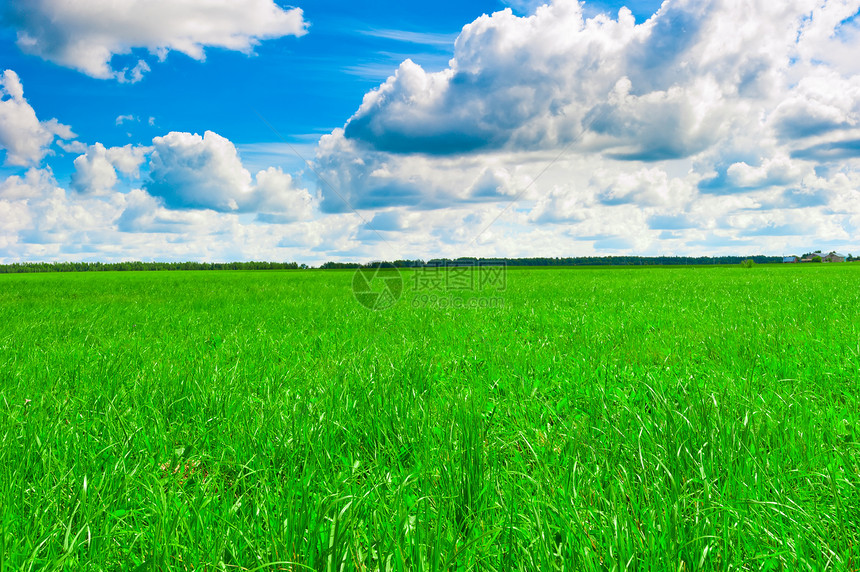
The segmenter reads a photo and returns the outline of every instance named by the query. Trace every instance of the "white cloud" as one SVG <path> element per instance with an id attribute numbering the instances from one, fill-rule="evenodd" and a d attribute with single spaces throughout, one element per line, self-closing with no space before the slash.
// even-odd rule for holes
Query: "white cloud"
<path id="1" fill-rule="evenodd" d="M 87 148 L 86 144 L 80 141 L 75 140 L 71 141 L 62 141 L 58 140 L 57 145 L 64 151 L 68 153 L 82 153 L 86 152 Z"/>
<path id="2" fill-rule="evenodd" d="M 203 136 L 182 132 L 173 132 L 153 139 L 154 151 L 150 160 L 150 179 L 146 184 L 146 189 L 150 194 L 163 198 L 169 208 L 189 208 L 210 209 L 223 212 L 236 212 L 240 210 L 240 203 L 246 204 L 252 194 L 252 182 L 250 174 L 243 166 L 234 145 L 228 139 L 208 130 Z"/>
<path id="3" fill-rule="evenodd" d="M 97 195 L 68 192 L 57 184 L 50 170 L 33 168 L 21 176 L 13 176 L 0 183 L 0 263 L 40 260 L 196 260 L 219 261 L 260 259 L 323 262 L 326 254 L 315 250 L 321 245 L 347 247 L 355 244 L 349 237 L 359 224 L 353 214 L 279 225 L 261 224 L 232 213 L 221 213 L 210 210 L 175 210 L 166 208 L 161 200 L 140 189 L 135 189 L 127 193 L 113 192 Z M 275 170 L 269 174 L 278 179 L 279 173 Z"/>
<path id="4" fill-rule="evenodd" d="M 598 200 L 606 204 L 636 204 L 640 206 L 657 206 L 681 208 L 689 204 L 695 194 L 690 181 L 677 177 L 671 178 L 666 171 L 660 168 L 644 168 L 633 171 L 623 171 L 619 173 L 617 169 L 608 169 L 604 167 L 597 172 L 593 178 L 593 183 L 602 189 L 598 195 Z"/>
<path id="5" fill-rule="evenodd" d="M 327 244 L 346 241 L 358 223 L 337 224 L 338 216 L 314 221 L 314 200 L 305 189 L 299 188 L 294 177 L 274 167 L 261 170 L 253 179 L 243 167 L 232 142 L 209 131 L 202 137 L 186 133 L 172 133 L 155 139 L 153 147 L 106 147 L 99 142 L 86 148 L 86 153 L 76 158 L 71 184 L 74 193 L 58 185 L 50 169 L 33 168 L 0 181 L 0 262 L 27 260 L 62 260 L 88 258 L 107 260 L 145 259 L 194 260 L 290 259 L 315 260 L 321 254 L 313 252 L 323 240 Z M 120 174 L 130 181 L 138 178 L 146 157 L 150 155 L 148 189 L 170 189 L 157 197 L 141 188 L 122 193 L 115 190 Z"/>
<path id="6" fill-rule="evenodd" d="M 144 186 L 150 194 L 163 199 L 165 206 L 175 209 L 208 209 L 228 213 L 256 212 L 260 221 L 267 222 L 286 222 L 310 217 L 312 199 L 308 192 L 295 186 L 293 178 L 278 168 L 271 168 L 258 172 L 254 180 L 243 165 L 233 142 L 208 130 L 203 136 L 176 131 L 153 139 L 154 150 L 149 163 L 150 177 Z"/>
<path id="7" fill-rule="evenodd" d="M 0 77 L 0 149 L 6 149 L 6 163 L 10 165 L 23 166 L 39 163 L 48 152 L 50 146 L 56 137 L 69 140 L 75 136 L 69 127 L 60 123 L 55 119 L 40 122 L 35 112 L 24 97 L 23 86 L 17 74 L 12 70 L 5 70 Z"/>
<path id="8" fill-rule="evenodd" d="M 139 169 L 146 156 L 152 149 L 148 147 L 137 147 L 130 144 L 122 147 L 105 148 L 100 142 L 88 148 L 85 154 L 78 156 L 74 161 L 75 171 L 72 176 L 71 181 L 72 188 L 82 194 L 104 195 L 112 192 L 118 180 L 117 170 L 129 177 L 136 179 L 139 175 Z"/>
<path id="9" fill-rule="evenodd" d="M 860 28 L 852 18 L 860 8 L 860 0 L 793 0 L 777 3 L 760 0 L 670 0 L 649 20 L 637 26 L 626 8 L 614 19 L 603 14 L 588 19 L 577 2 L 558 0 L 521 18 L 508 11 L 481 17 L 462 29 L 449 68 L 431 74 L 407 59 L 381 86 L 369 92 L 345 126 L 320 139 L 315 161 L 324 181 L 319 186 L 324 212 L 364 211 L 390 233 L 416 235 L 406 213 L 507 208 L 494 234 L 492 227 L 478 242 L 482 248 L 505 243 L 504 232 L 523 238 L 512 250 L 554 233 L 560 243 L 596 250 L 656 252 L 665 241 L 677 253 L 736 251 L 740 247 L 781 248 L 788 240 L 848 236 L 855 220 L 856 200 L 851 200 L 840 177 L 856 180 L 860 147 L 860 69 L 850 63 Z M 797 224 L 796 212 L 814 212 L 806 225 Z M 737 224 L 752 212 L 757 224 Z M 458 236 L 449 226 L 447 237 Z"/>
<path id="10" fill-rule="evenodd" d="M 784 155 L 765 158 L 758 167 L 753 167 L 744 162 L 733 163 L 727 170 L 727 178 L 729 183 L 739 188 L 756 188 L 772 186 L 781 186 L 799 183 L 803 176 L 812 174 L 812 168 L 807 165 L 807 172 L 795 161 Z"/>
<path id="11" fill-rule="evenodd" d="M 824 134 L 832 131 L 849 129 L 860 125 L 860 75 L 845 77 L 833 70 L 822 67 L 814 70 L 808 75 L 800 80 L 787 97 L 779 103 L 769 117 L 769 121 L 780 136 L 787 140 L 797 139 Z"/>
<path id="12" fill-rule="evenodd" d="M 106 150 L 99 142 L 85 154 L 78 156 L 74 161 L 75 170 L 71 179 L 71 185 L 77 192 L 85 194 L 102 195 L 112 192 L 117 181 L 117 177 L 115 168 L 106 157 Z"/>
<path id="13" fill-rule="evenodd" d="M 323 200 L 321 206 L 325 212 L 347 212 L 353 209 L 371 209 L 392 206 L 407 206 L 420 209 L 438 209 L 464 202 L 468 203 L 509 200 L 529 185 L 543 167 L 553 159 L 552 155 L 546 152 L 516 153 L 501 151 L 479 155 L 436 156 L 424 154 L 394 154 L 376 150 L 358 141 L 344 137 L 344 131 L 339 129 L 321 138 L 316 156 L 317 169 L 322 177 L 320 188 Z"/>
<path id="14" fill-rule="evenodd" d="M 107 201 L 86 198 L 78 199 L 76 195 L 68 193 L 58 185 L 50 169 L 33 169 L 27 171 L 24 177 L 12 176 L 0 185 L 0 226 L 3 230 L 0 234 L 0 243 L 5 243 L 8 249 L 13 246 L 23 260 L 41 259 L 46 250 L 44 245 L 53 245 L 51 249 L 61 250 L 83 242 L 99 243 L 109 231 L 112 218 L 116 216 L 116 206 Z M 3 220 L 10 213 L 14 214 L 12 220 Z"/>
<path id="15" fill-rule="evenodd" d="M 212 221 L 212 216 L 200 211 L 177 211 L 165 208 L 159 200 L 142 190 L 136 188 L 124 196 L 124 207 L 116 222 L 118 230 L 128 233 L 181 233 L 186 232 L 197 224 L 204 224 Z"/>
<path id="16" fill-rule="evenodd" d="M 137 82 L 150 68 L 148 63 L 141 59 L 133 66 L 118 70 L 112 66 L 112 56 L 130 54 L 133 48 L 144 48 L 163 61 L 170 51 L 177 51 L 197 60 L 203 60 L 207 46 L 249 53 L 259 41 L 286 36 L 302 36 L 307 26 L 300 8 L 284 9 L 272 0 L 128 0 L 121 2 L 110 0 L 11 0 L 6 16 L 17 29 L 17 43 L 22 50 L 63 66 L 75 69 L 97 78 L 114 78 L 124 81 Z"/>
<path id="17" fill-rule="evenodd" d="M 384 84 L 369 93 L 345 127 L 345 137 L 366 143 L 377 151 L 447 155 L 501 148 L 514 149 L 552 148 L 578 141 L 577 149 L 602 149 L 620 158 L 655 161 L 693 155 L 748 127 L 748 119 L 771 110 L 784 88 L 802 98 L 809 85 L 785 85 L 789 70 L 807 64 L 820 54 L 795 43 L 799 33 L 803 37 L 840 25 L 839 17 L 860 7 L 858 0 L 846 1 L 828 20 L 830 28 L 818 21 L 813 27 L 805 17 L 821 0 L 797 0 L 781 3 L 730 0 L 699 2 L 684 0 L 666 2 L 653 18 L 637 26 L 630 11 L 622 8 L 615 20 L 602 14 L 586 20 L 578 2 L 558 0 L 527 17 L 517 17 L 509 10 L 480 18 L 462 28 L 449 69 L 429 74 L 408 59 Z M 831 71 L 843 112 L 858 100 L 839 74 Z"/>
<path id="18" fill-rule="evenodd" d="M 11 176 L 0 183 L 0 199 L 5 200 L 38 199 L 55 190 L 57 185 L 52 172 L 48 169 L 29 168 L 23 177 L 16 175 Z"/>
<path id="19" fill-rule="evenodd" d="M 774 89 L 774 67 L 787 65 L 792 39 L 791 26 L 800 20 L 801 13 L 757 2 L 751 18 L 757 26 L 743 25 L 728 32 L 746 4 L 739 0 L 700 2 L 667 2 L 651 20 L 637 26 L 630 11 L 622 8 L 616 20 L 602 14 L 586 20 L 578 2 L 559 0 L 526 17 L 517 17 L 509 10 L 482 17 L 464 27 L 455 44 L 455 54 L 448 69 L 431 74 L 407 59 L 383 85 L 369 93 L 345 127 L 345 137 L 365 142 L 377 150 L 399 153 L 455 154 L 493 149 L 547 149 L 582 140 L 577 147 L 607 149 L 626 159 L 657 160 L 690 156 L 730 133 L 739 111 L 748 111 L 747 99 L 765 96 Z M 753 43 L 769 47 L 771 52 L 750 48 Z"/>
<path id="20" fill-rule="evenodd" d="M 292 176 L 283 172 L 280 168 L 271 167 L 266 170 L 258 172 L 255 177 L 256 185 L 255 191 L 256 199 L 251 207 L 256 213 L 259 221 L 280 223 L 309 219 L 312 215 L 312 198 L 305 189 L 296 189 Z"/>
<path id="21" fill-rule="evenodd" d="M 142 146 L 136 146 L 129 144 L 119 147 L 113 147 L 106 149 L 106 157 L 116 169 L 125 175 L 134 178 L 139 177 L 139 169 L 146 157 L 153 149 L 152 147 Z"/>

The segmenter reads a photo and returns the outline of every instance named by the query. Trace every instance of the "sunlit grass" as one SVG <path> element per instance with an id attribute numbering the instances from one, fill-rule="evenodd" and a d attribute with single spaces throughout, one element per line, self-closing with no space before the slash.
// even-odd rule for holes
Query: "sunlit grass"
<path id="1" fill-rule="evenodd" d="M 699 570 L 857 569 L 860 565 L 860 424 L 860 266 L 834 264 L 743 268 L 509 269 L 503 307 L 468 309 L 414 308 L 408 284 L 400 304 L 384 312 L 369 312 L 351 297 L 351 272 L 100 273 L 0 276 L 0 569 L 130 569 L 147 562 L 152 569 L 201 570 Z"/>

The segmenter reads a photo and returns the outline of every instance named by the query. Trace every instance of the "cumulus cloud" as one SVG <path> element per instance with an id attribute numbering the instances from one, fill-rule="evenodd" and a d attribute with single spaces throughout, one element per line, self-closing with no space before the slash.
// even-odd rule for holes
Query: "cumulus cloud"
<path id="1" fill-rule="evenodd" d="M 481 17 L 464 27 L 456 42 L 450 68 L 430 74 L 408 59 L 383 85 L 368 94 L 345 128 L 345 137 L 367 143 L 377 150 L 399 153 L 451 154 L 501 148 L 529 149 L 551 148 L 582 139 L 581 146 L 613 150 L 620 159 L 659 160 L 690 156 L 729 133 L 738 111 L 749 111 L 749 102 L 768 97 L 777 86 L 777 69 L 787 66 L 796 49 L 792 47 L 805 13 L 815 2 L 796 0 L 789 6 L 764 2 L 747 3 L 736 0 L 697 2 L 686 0 L 667 2 L 653 18 L 637 26 L 630 10 L 622 9 L 615 20 L 604 14 L 585 19 L 580 3 L 560 0 L 538 8 L 532 16 L 518 17 L 508 10 Z M 755 24 L 736 25 L 739 13 Z"/>
<path id="2" fill-rule="evenodd" d="M 681 206 L 688 203 L 692 198 L 692 189 L 688 181 L 678 178 L 671 178 L 664 169 L 656 168 L 645 168 L 630 172 L 624 172 L 610 171 L 604 168 L 596 172 L 593 181 L 603 189 L 598 194 L 598 200 L 605 204 L 637 204 L 643 206 Z"/>
<path id="3" fill-rule="evenodd" d="M 228 139 L 208 130 L 203 136 L 182 132 L 173 132 L 153 139 L 154 151 L 150 160 L 150 179 L 146 184 L 146 190 L 154 196 L 161 197 L 169 208 L 191 208 L 210 209 L 222 212 L 240 211 L 240 203 L 246 204 L 252 193 L 251 176 L 242 165 L 234 145 Z"/>
<path id="4" fill-rule="evenodd" d="M 56 137 L 63 139 L 71 139 L 75 137 L 70 127 L 60 123 L 55 119 L 40 122 L 35 112 L 25 98 L 22 83 L 14 70 L 5 70 L 0 77 L 0 149 L 6 150 L 6 163 L 10 165 L 23 166 L 39 163 L 48 152 L 50 146 Z"/>
<path id="5" fill-rule="evenodd" d="M 292 176 L 283 172 L 279 167 L 271 167 L 258 172 L 255 177 L 256 184 L 254 195 L 254 199 L 248 207 L 257 213 L 257 219 L 262 222 L 282 223 L 310 219 L 312 209 L 312 199 L 309 193 L 303 189 L 297 189 Z"/>
<path id="6" fill-rule="evenodd" d="M 98 195 L 68 191 L 58 184 L 50 169 L 31 168 L 23 174 L 9 177 L 0 183 L 0 264 L 18 261 L 96 259 L 105 261 L 138 260 L 192 260 L 223 261 L 256 259 L 322 262 L 325 255 L 315 251 L 320 245 L 354 247 L 356 243 L 349 237 L 359 223 L 354 215 L 337 216 L 318 221 L 312 220 L 274 226 L 243 219 L 238 215 L 207 210 L 177 210 L 166 208 L 161 200 L 140 189 L 134 189 L 127 193 L 114 192 Z"/>
<path id="7" fill-rule="evenodd" d="M 87 148 L 86 144 L 82 142 L 77 140 L 69 141 L 63 141 L 59 140 L 61 141 L 57 141 L 57 145 L 64 151 L 68 153 L 82 153 L 86 152 Z"/>
<path id="8" fill-rule="evenodd" d="M 110 162 L 118 171 L 127 176 L 134 178 L 138 178 L 140 167 L 145 159 L 146 155 L 152 151 L 152 147 L 144 146 L 137 146 L 130 144 L 124 146 L 107 148 L 105 152 L 107 158 Z"/>
<path id="9" fill-rule="evenodd" d="M 860 157 L 860 138 L 850 138 L 852 139 L 834 140 L 828 141 L 812 145 L 792 152 L 792 157 L 796 158 L 813 160 L 825 163 L 829 162 L 846 160 Z"/>
<path id="10" fill-rule="evenodd" d="M 353 209 L 372 209 L 390 206 L 407 206 L 418 209 L 437 209 L 464 202 L 472 203 L 510 200 L 527 186 L 552 157 L 544 152 L 521 154 L 506 152 L 477 155 L 436 156 L 423 154 L 393 154 L 369 148 L 364 144 L 344 136 L 344 131 L 339 129 L 320 139 L 316 155 L 317 171 L 321 176 L 322 209 L 327 212 L 347 212 Z"/>
<path id="11" fill-rule="evenodd" d="M 4 18 L 17 29 L 17 44 L 21 50 L 97 78 L 115 78 L 123 81 L 138 82 L 151 67 L 143 58 L 134 65 L 117 70 L 111 65 L 114 55 L 130 54 L 134 48 L 146 49 L 160 60 L 164 60 L 170 51 L 177 51 L 197 60 L 203 60 L 207 46 L 249 53 L 259 41 L 286 36 L 302 36 L 307 26 L 300 8 L 284 9 L 272 0 L 130 0 L 118 3 L 112 0 L 11 0 L 5 10 Z"/>
<path id="12" fill-rule="evenodd" d="M 375 221 L 389 233 L 414 233 L 403 213 L 481 205 L 508 209 L 498 224 L 518 236 L 547 238 L 536 231 L 541 228 L 600 249 L 644 252 L 665 241 L 679 248 L 707 253 L 706 245 L 732 250 L 748 242 L 777 248 L 798 236 L 845 236 L 857 218 L 834 214 L 856 208 L 844 181 L 857 179 L 860 133 L 860 67 L 850 55 L 860 37 L 860 0 L 792 0 L 776 3 L 759 0 L 668 0 L 650 20 L 637 24 L 629 11 L 585 17 L 595 12 L 575 2 L 556 0 L 521 17 L 508 10 L 480 17 L 461 30 L 448 68 L 433 73 L 406 59 L 383 84 L 368 93 L 347 124 L 320 139 L 316 159 L 324 212 L 377 211 L 365 234 Z M 801 226 L 794 213 L 806 209 L 817 214 Z M 741 223 L 743 213 L 757 213 L 755 223 Z"/>
<path id="13" fill-rule="evenodd" d="M 122 212 L 116 220 L 118 230 L 125 233 L 171 233 L 176 234 L 186 232 L 197 224 L 204 223 L 212 218 L 197 211 L 177 211 L 165 208 L 158 199 L 140 189 L 134 189 L 123 197 L 124 203 Z"/>
<path id="14" fill-rule="evenodd" d="M 38 199 L 54 191 L 57 187 L 56 181 L 50 169 L 29 168 L 23 177 L 16 175 L 11 176 L 2 182 L 0 182 L 0 199 L 5 200 Z"/>
<path id="15" fill-rule="evenodd" d="M 75 170 L 71 179 L 71 186 L 80 193 L 97 194 L 105 194 L 112 191 L 117 181 L 115 168 L 106 157 L 105 148 L 97 143 L 96 148 L 87 153 L 76 158 L 74 162 Z"/>
<path id="16" fill-rule="evenodd" d="M 818 68 L 810 75 L 805 77 L 791 90 L 790 95 L 777 105 L 769 119 L 778 134 L 784 139 L 789 140 L 820 135 L 833 131 L 855 128 L 860 122 L 860 75 L 845 77 L 833 70 Z"/>
<path id="17" fill-rule="evenodd" d="M 258 172 L 254 179 L 243 165 L 233 142 L 208 130 L 203 136 L 182 132 L 173 132 L 153 139 L 153 151 L 149 162 L 150 176 L 144 187 L 153 196 L 160 197 L 169 209 L 207 209 L 227 213 L 257 212 L 260 220 L 266 222 L 284 222 L 310 217 L 312 199 L 306 189 L 296 188 L 292 177 L 276 167 Z"/>
<path id="18" fill-rule="evenodd" d="M 798 183 L 802 178 L 804 174 L 811 174 L 812 168 L 807 166 L 808 173 L 804 173 L 804 169 L 784 154 L 764 159 L 760 165 L 755 167 L 749 165 L 745 162 L 734 163 L 727 170 L 727 177 L 729 184 L 739 188 L 756 188 L 781 185 L 787 185 Z"/>
<path id="19" fill-rule="evenodd" d="M 71 177 L 71 187 L 79 193 L 88 194 L 103 195 L 112 191 L 118 180 L 117 170 L 128 177 L 137 178 L 139 174 L 139 169 L 144 160 L 146 155 L 152 149 L 147 147 L 137 147 L 130 144 L 122 147 L 105 148 L 100 142 L 88 148 L 85 154 L 78 156 L 74 161 L 75 171 Z"/>
<path id="20" fill-rule="evenodd" d="M 31 168 L 24 176 L 11 176 L 0 185 L 0 243 L 5 242 L 7 246 L 17 244 L 23 256 L 25 250 L 37 255 L 44 251 L 43 245 L 56 245 L 58 251 L 63 244 L 68 246 L 85 240 L 98 242 L 110 228 L 110 221 L 116 214 L 116 206 L 109 202 L 98 200 L 77 200 L 58 185 L 50 169 Z M 15 216 L 9 220 L 4 219 L 9 213 Z"/>

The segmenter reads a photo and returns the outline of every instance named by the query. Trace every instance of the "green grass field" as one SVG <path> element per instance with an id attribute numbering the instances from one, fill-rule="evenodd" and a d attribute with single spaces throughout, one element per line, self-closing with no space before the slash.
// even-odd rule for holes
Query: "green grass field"
<path id="1" fill-rule="evenodd" d="M 457 299 L 502 296 L 504 304 L 479 309 L 414 305 L 408 271 L 403 299 L 388 311 L 370 312 L 353 299 L 351 271 L 89 273 L 0 276 L 0 570 L 675 570 L 857 570 L 860 557 L 860 264 L 700 268 L 508 269 L 505 292 L 465 291 Z"/>

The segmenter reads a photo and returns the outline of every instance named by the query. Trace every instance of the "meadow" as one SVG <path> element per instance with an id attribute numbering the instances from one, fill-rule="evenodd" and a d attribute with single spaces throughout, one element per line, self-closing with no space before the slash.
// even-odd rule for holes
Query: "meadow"
<path id="1" fill-rule="evenodd" d="M 525 570 L 857 570 L 860 556 L 860 264 L 735 267 L 507 269 L 506 287 L 462 289 L 450 296 L 463 301 L 502 298 L 503 304 L 415 304 L 415 285 L 405 270 L 403 298 L 387 311 L 369 311 L 354 299 L 350 271 L 113 272 L 0 276 L 0 570 Z"/>

